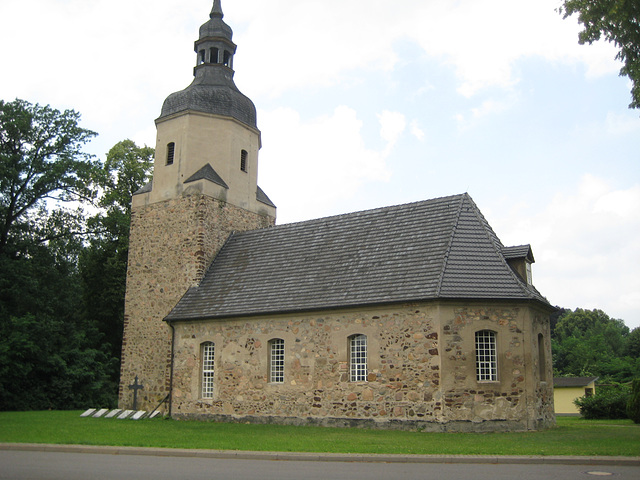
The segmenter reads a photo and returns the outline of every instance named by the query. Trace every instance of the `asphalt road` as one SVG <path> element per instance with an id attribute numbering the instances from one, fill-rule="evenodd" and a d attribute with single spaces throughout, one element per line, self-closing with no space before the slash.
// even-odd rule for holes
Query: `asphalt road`
<path id="1" fill-rule="evenodd" d="M 161 457 L 146 455 L 127 455 L 0 450 L 0 479 L 23 480 L 88 480 L 135 479 L 226 480 L 285 480 L 294 479 L 321 480 L 343 478 L 351 480 L 430 480 L 456 479 L 483 480 L 517 479 L 522 480 L 562 479 L 567 480 L 597 478 L 640 479 L 640 466 L 621 466 L 513 464 L 380 463 L 362 462 L 293 461 L 174 457 Z"/>

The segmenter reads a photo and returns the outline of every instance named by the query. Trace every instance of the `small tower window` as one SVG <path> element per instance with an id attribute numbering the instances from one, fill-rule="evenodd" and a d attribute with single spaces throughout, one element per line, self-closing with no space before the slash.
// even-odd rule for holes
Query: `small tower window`
<path id="1" fill-rule="evenodd" d="M 215 64 L 219 63 L 219 49 L 217 48 L 211 48 L 210 51 L 210 63 Z"/>
<path id="2" fill-rule="evenodd" d="M 172 165 L 174 161 L 175 148 L 175 144 L 176 143 L 172 142 L 168 144 L 167 145 L 167 152 L 166 165 Z"/>
<path id="3" fill-rule="evenodd" d="M 223 64 L 226 66 L 231 68 L 231 56 L 230 52 L 225 50 L 224 53 L 223 60 Z"/>
<path id="4" fill-rule="evenodd" d="M 247 172 L 247 161 L 248 153 L 246 150 L 242 150 L 241 152 L 240 167 L 241 171 L 246 172 Z"/>
<path id="5" fill-rule="evenodd" d="M 201 50 L 199 51 L 198 60 L 198 65 L 205 63 L 206 59 L 206 54 L 205 50 Z"/>

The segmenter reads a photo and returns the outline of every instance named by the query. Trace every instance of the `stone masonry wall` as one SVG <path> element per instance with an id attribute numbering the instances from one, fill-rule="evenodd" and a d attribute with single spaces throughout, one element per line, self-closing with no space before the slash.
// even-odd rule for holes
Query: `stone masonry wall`
<path id="1" fill-rule="evenodd" d="M 137 375 L 144 388 L 138 394 L 138 408 L 153 409 L 169 392 L 171 353 L 171 336 L 170 329 L 163 320 L 189 287 L 196 285 L 202 277 L 206 269 L 231 232 L 267 227 L 274 224 L 275 219 L 247 211 L 204 195 L 191 195 L 132 209 L 132 213 L 125 304 L 125 313 L 119 403 L 121 408 L 132 408 L 133 393 L 128 387 Z"/>
<path id="2" fill-rule="evenodd" d="M 442 368 L 447 374 L 443 383 L 443 396 L 448 419 L 453 421 L 464 420 L 479 422 L 488 420 L 520 423 L 522 429 L 535 429 L 548 427 L 556 421 L 545 414 L 554 404 L 540 388 L 537 357 L 537 333 L 544 320 L 539 313 L 536 326 L 531 319 L 532 309 L 527 306 L 489 304 L 485 305 L 450 306 L 443 310 L 442 340 L 443 356 Z M 498 380 L 494 382 L 476 380 L 475 331 L 490 330 L 496 332 L 498 362 L 497 367 Z M 548 358 L 550 363 L 551 352 L 548 344 Z M 549 322 L 547 313 L 546 319 L 547 331 Z"/>
<path id="3" fill-rule="evenodd" d="M 527 407 L 525 377 L 530 374 L 518 349 L 522 342 L 523 316 L 518 308 L 475 310 L 465 307 L 455 308 L 432 303 L 421 303 L 382 307 L 375 309 L 349 310 L 231 320 L 176 323 L 172 415 L 179 417 L 199 416 L 230 420 L 236 419 L 288 423 L 302 419 L 302 423 L 340 424 L 341 418 L 351 425 L 360 421 L 368 425 L 395 428 L 402 425 L 430 430 L 528 429 Z M 497 384 L 479 384 L 475 379 L 474 333 L 488 313 L 491 325 L 505 337 L 500 343 L 500 370 L 505 372 Z M 348 337 L 355 334 L 367 334 L 368 360 L 368 377 L 366 382 L 350 382 L 348 374 Z M 202 342 L 213 342 L 215 346 L 215 393 L 212 399 L 201 399 L 201 346 Z M 285 383 L 270 384 L 268 374 L 268 341 L 278 337 L 285 341 Z"/>

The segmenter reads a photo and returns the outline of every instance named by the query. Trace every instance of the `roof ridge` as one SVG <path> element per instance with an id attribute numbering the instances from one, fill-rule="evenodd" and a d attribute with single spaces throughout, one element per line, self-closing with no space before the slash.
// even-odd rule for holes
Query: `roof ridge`
<path id="1" fill-rule="evenodd" d="M 288 223 L 279 224 L 268 227 L 268 230 L 294 228 L 306 224 L 324 222 L 332 220 L 336 220 L 342 218 L 367 214 L 373 214 L 390 210 L 403 208 L 414 205 L 419 205 L 432 203 L 446 199 L 455 199 L 459 197 L 464 197 L 465 194 L 454 194 L 430 199 L 404 203 L 387 206 L 377 207 L 350 212 L 325 216 L 311 219 L 296 221 Z M 263 228 L 256 229 L 238 232 L 240 234 L 250 234 L 253 232 L 264 230 Z"/>
<path id="2" fill-rule="evenodd" d="M 441 289 L 445 274 L 454 238 L 456 234 L 457 228 L 459 223 L 463 205 L 466 193 L 461 195 L 460 196 L 459 204 L 454 224 L 452 227 L 447 247 L 443 256 L 443 261 L 442 266 L 438 280 L 436 288 L 436 297 L 439 297 L 441 293 Z"/>

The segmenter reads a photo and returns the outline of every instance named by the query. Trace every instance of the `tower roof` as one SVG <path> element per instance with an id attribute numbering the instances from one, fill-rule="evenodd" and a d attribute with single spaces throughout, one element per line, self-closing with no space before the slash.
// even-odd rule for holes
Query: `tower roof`
<path id="1" fill-rule="evenodd" d="M 233 31 L 223 20 L 223 14 L 220 0 L 214 0 L 209 20 L 200 27 L 198 39 L 195 43 L 195 50 L 197 54 L 197 64 L 194 70 L 194 80 L 188 87 L 181 91 L 173 93 L 166 98 L 163 104 L 159 120 L 172 115 L 189 111 L 193 111 L 218 115 L 232 118 L 252 128 L 257 129 L 256 112 L 255 106 L 251 100 L 240 92 L 234 83 L 233 56 L 236 50 L 236 45 L 232 42 Z"/>

